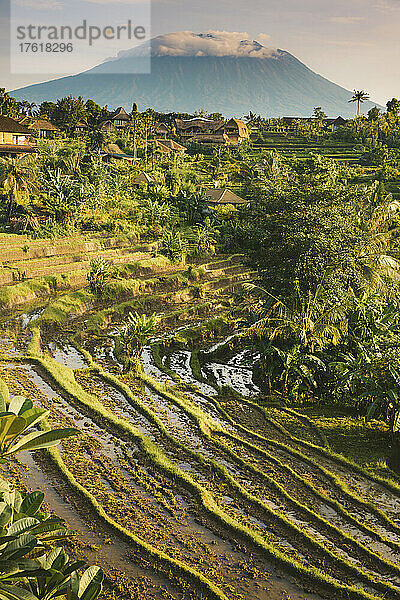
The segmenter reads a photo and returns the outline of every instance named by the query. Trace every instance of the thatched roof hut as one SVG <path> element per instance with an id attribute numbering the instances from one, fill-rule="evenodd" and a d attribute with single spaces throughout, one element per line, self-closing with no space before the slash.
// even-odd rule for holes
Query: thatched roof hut
<path id="1" fill-rule="evenodd" d="M 235 193 L 230 190 L 225 188 L 221 189 L 217 188 L 206 188 L 205 193 L 208 202 L 212 205 L 223 205 L 230 204 L 234 206 L 243 205 L 248 203 L 248 201 L 240 197 Z"/>
<path id="2" fill-rule="evenodd" d="M 138 187 L 142 185 L 152 185 L 156 183 L 158 183 L 157 182 L 153 175 L 147 173 L 143 171 L 135 176 L 134 181 L 133 179 L 133 184 Z"/>

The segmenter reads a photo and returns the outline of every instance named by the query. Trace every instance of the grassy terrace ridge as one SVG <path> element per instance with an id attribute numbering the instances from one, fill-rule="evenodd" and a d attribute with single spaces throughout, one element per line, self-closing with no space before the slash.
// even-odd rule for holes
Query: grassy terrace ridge
<path id="1" fill-rule="evenodd" d="M 296 446 L 300 445 L 309 450 L 315 450 L 317 455 L 324 455 L 335 463 L 351 469 L 371 480 L 378 483 L 396 494 L 400 493 L 400 487 L 396 483 L 384 478 L 375 476 L 355 463 L 350 461 L 341 455 L 320 447 L 294 436 L 279 422 L 269 416 L 269 412 L 258 405 L 236 394 L 233 395 L 243 404 L 253 408 L 261 413 L 266 421 L 292 441 L 292 445 L 285 444 L 258 434 L 252 430 L 244 427 L 227 412 L 216 399 L 205 395 L 197 388 L 196 393 L 210 400 L 227 421 L 237 428 L 240 436 L 240 432 L 244 432 L 252 439 L 252 443 L 240 438 L 236 433 L 234 437 L 228 432 L 224 432 L 224 436 L 231 441 L 238 441 L 246 447 L 253 450 L 256 454 L 263 455 L 284 469 L 298 479 L 297 473 L 285 465 L 276 458 L 266 454 L 264 450 L 257 445 L 257 440 L 261 440 L 273 446 L 282 448 L 293 456 L 297 456 L 317 469 L 322 470 L 325 476 L 339 489 L 341 494 L 349 497 L 357 504 L 369 509 L 379 518 L 380 516 L 393 530 L 398 530 L 398 525 L 386 517 L 382 511 L 370 502 L 363 501 L 361 497 L 351 492 L 346 484 L 329 470 L 322 467 L 314 460 L 300 450 Z M 330 505 L 374 538 L 387 544 L 395 550 L 400 550 L 400 545 L 390 540 L 386 540 L 375 530 L 356 519 L 335 501 L 325 498 Z M 160 353 L 161 344 L 155 344 L 153 350 L 156 364 L 159 369 L 163 371 L 176 382 L 183 383 L 179 376 L 163 363 Z M 270 483 L 274 481 L 259 469 L 246 463 L 247 468 L 258 473 Z M 316 488 L 306 482 L 302 482 L 323 500 L 323 497 Z M 211 384 L 200 375 L 199 381 Z M 310 427 L 315 428 L 315 424 L 310 421 Z M 235 454 L 236 460 L 243 460 Z M 216 387 L 216 391 L 223 392 Z M 302 419 L 309 420 L 301 415 Z"/>
<path id="2" fill-rule="evenodd" d="M 400 550 L 397 535 L 400 529 L 391 517 L 346 485 L 340 473 L 335 474 L 335 464 L 384 485 L 384 480 L 373 476 L 324 446 L 316 445 L 325 441 L 310 416 L 290 411 L 286 418 L 299 418 L 305 429 L 314 431 L 310 438 L 304 437 L 300 427 L 291 433 L 291 422 L 243 396 L 228 393 L 202 376 L 197 347 L 233 334 L 234 328 L 229 312 L 231 289 L 257 275 L 243 264 L 243 256 L 223 256 L 195 265 L 171 265 L 162 257 L 131 262 L 122 266 L 124 278 L 107 282 L 102 298 L 97 298 L 87 287 L 52 297 L 39 318 L 30 325 L 31 339 L 23 359 L 2 357 L 3 364 L 13 361 L 33 365 L 71 403 L 71 407 L 109 430 L 113 438 L 132 440 L 151 466 L 193 497 L 199 510 L 230 538 L 269 563 L 274 564 L 317 593 L 329 593 L 333 598 L 376 599 L 383 597 L 400 598 L 400 568 L 398 563 L 354 535 L 353 530 L 391 549 L 395 556 Z M 94 485 L 86 482 L 83 474 L 74 469 L 66 448 L 62 454 L 50 450 L 50 459 L 73 491 L 84 498 L 98 518 L 124 538 L 156 568 L 198 589 L 205 599 L 232 600 L 223 575 L 213 575 L 193 566 L 184 553 L 180 556 L 166 546 L 158 547 L 153 538 L 132 529 Z M 160 311 L 159 328 L 163 337 L 174 324 L 200 314 L 201 324 L 189 325 L 153 345 L 155 365 L 176 383 L 161 383 L 138 368 L 133 376 L 114 375 L 98 364 L 82 346 L 93 334 L 102 336 L 111 325 L 123 321 L 127 311 Z M 89 366 L 75 373 L 41 350 L 41 343 L 56 333 L 66 339 L 64 332 L 85 321 L 73 344 Z M 91 378 L 95 376 L 122 395 L 131 407 L 146 419 L 160 434 L 152 441 L 133 418 L 100 401 L 91 388 Z M 180 348 L 195 349 L 189 361 L 195 377 L 215 388 L 216 396 L 207 395 L 193 385 L 188 387 L 162 357 Z M 188 419 L 196 427 L 209 456 L 185 441 L 173 425 L 152 406 L 151 394 L 166 402 L 178 419 Z M 266 429 L 255 420 L 252 428 L 229 408 L 229 400 L 236 396 L 237 405 L 256 411 L 264 421 Z M 316 502 L 331 507 L 349 527 L 349 531 L 319 513 Z M 275 478 L 267 464 L 288 476 L 307 497 L 285 486 L 280 476 Z M 354 507 L 361 509 L 379 524 L 376 528 L 369 519 L 364 523 L 354 515 Z M 133 380 L 145 387 L 145 394 L 132 390 Z M 304 464 L 313 476 L 309 479 L 304 477 L 299 464 Z M 2 288 L 16 291 L 31 281 Z M 317 482 L 321 476 L 329 483 L 323 491 Z M 214 417 L 214 410 L 231 428 L 227 428 Z M 306 521 L 307 527 L 301 527 L 291 514 Z M 397 494 L 397 485 L 388 483 L 387 490 Z M 223 497 L 235 497 L 235 505 L 231 507 Z M 392 533 L 395 539 L 388 538 L 381 526 Z M 88 377 L 88 387 L 83 387 L 81 377 Z M 266 489 L 276 505 L 266 501 Z M 287 539 L 294 550 L 289 552 L 284 545 Z M 118 497 L 123 491 L 117 486 L 113 492 Z M 265 524 L 263 528 L 255 523 L 255 519 Z"/>
<path id="3" fill-rule="evenodd" d="M 374 598 L 375 596 L 354 588 L 340 585 L 333 579 L 317 569 L 305 567 L 295 561 L 288 562 L 282 553 L 265 542 L 254 532 L 250 533 L 248 529 L 237 522 L 220 510 L 210 495 L 206 492 L 187 475 L 172 465 L 166 457 L 160 454 L 160 449 L 153 450 L 150 442 L 145 440 L 138 430 L 106 410 L 95 398 L 89 396 L 75 383 L 72 372 L 64 367 L 60 367 L 54 360 L 42 357 L 39 348 L 39 330 L 35 330 L 32 342 L 28 351 L 28 359 L 42 367 L 54 382 L 81 403 L 85 404 L 88 408 L 127 432 L 137 441 L 139 440 L 144 449 L 161 468 L 169 473 L 184 485 L 188 486 L 203 503 L 203 507 L 219 520 L 238 534 L 250 539 L 272 558 L 291 570 L 319 583 L 324 583 L 328 588 L 344 597 L 357 598 Z M 392 586 L 375 582 L 365 574 L 361 573 L 349 564 L 350 571 L 358 573 L 364 580 L 376 585 L 383 591 L 391 589 L 396 598 L 397 594 Z M 166 392 L 161 391 L 158 385 L 152 382 L 149 378 L 145 378 L 146 383 L 165 395 Z M 224 468 L 214 465 L 217 470 L 229 478 Z M 206 419 L 207 424 L 206 429 L 211 426 L 211 421 Z M 196 412 L 192 415 L 198 414 L 202 420 L 206 417 Z M 177 397 L 169 395 L 174 401 L 178 401 Z M 189 410 L 186 404 L 185 411 Z"/>
<path id="4" fill-rule="evenodd" d="M 345 162 L 349 164 L 358 164 L 359 160 L 363 153 L 358 149 L 356 144 L 341 142 L 336 142 L 332 140 L 306 140 L 291 133 L 287 134 L 282 133 L 278 134 L 266 133 L 263 141 L 254 138 L 252 147 L 261 150 L 275 150 L 287 158 L 294 157 L 301 160 L 306 159 L 311 153 L 320 154 L 326 158 L 330 158 L 340 163 Z"/>
<path id="5" fill-rule="evenodd" d="M 87 269 L 84 268 L 85 263 L 72 263 L 75 268 L 72 270 L 67 266 L 66 272 L 35 278 L 26 281 L 22 283 L 16 283 L 0 288 L 0 306 L 8 308 L 28 302 L 38 297 L 53 297 L 56 290 L 71 290 L 72 299 L 74 294 L 79 296 L 80 292 L 74 290 L 83 284 L 87 284 Z M 178 269 L 177 265 L 172 265 L 169 260 L 161 256 L 153 259 L 150 254 L 135 253 L 125 255 L 121 260 L 117 260 L 115 264 L 120 265 L 123 270 L 120 276 L 136 274 L 142 276 L 155 271 L 161 274 L 170 272 Z"/>
<path id="6" fill-rule="evenodd" d="M 62 275 L 66 276 L 80 270 L 86 270 L 91 259 L 100 256 L 118 263 L 129 262 L 129 258 L 137 260 L 146 256 L 150 257 L 154 248 L 153 244 L 135 242 L 124 235 L 120 238 L 114 237 L 106 238 L 68 238 L 62 241 L 57 240 L 54 244 L 47 242 L 36 247 L 29 243 L 14 249 L 8 245 L 5 251 L 0 247 L 0 286 L 12 283 L 23 274 L 25 279 L 30 279 L 48 275 Z"/>

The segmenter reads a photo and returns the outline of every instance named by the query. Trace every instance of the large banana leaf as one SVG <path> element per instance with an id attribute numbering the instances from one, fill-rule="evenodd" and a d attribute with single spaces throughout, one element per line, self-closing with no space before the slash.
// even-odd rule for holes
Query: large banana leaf
<path id="1" fill-rule="evenodd" d="M 6 442 L 23 431 L 26 427 L 26 422 L 24 418 L 13 414 L 8 414 L 0 416 L 0 448 L 3 449 Z"/>
<path id="2" fill-rule="evenodd" d="M 51 412 L 37 407 L 33 407 L 27 410 L 26 410 L 20 415 L 26 420 L 27 424 L 27 428 L 32 426 L 46 418 Z"/>
<path id="3" fill-rule="evenodd" d="M 80 580 L 77 597 L 81 600 L 94 600 L 98 595 L 101 589 L 104 575 L 102 571 L 99 567 L 95 566 L 91 566 L 84 572 Z"/>
<path id="4" fill-rule="evenodd" d="M 59 429 L 43 432 L 33 432 L 25 436 L 10 447 L 4 452 L 4 456 L 7 456 L 18 451 L 27 450 L 34 450 L 51 447 L 57 445 L 59 441 L 65 438 L 79 434 L 79 430 L 71 428 Z"/>
<path id="5" fill-rule="evenodd" d="M 37 513 L 44 499 L 44 493 L 36 491 L 27 495 L 24 499 L 21 505 L 20 509 L 20 513 L 21 513 L 27 516 L 32 516 Z"/>
<path id="6" fill-rule="evenodd" d="M 11 585 L 0 583 L 0 600 L 38 600 L 37 596 L 36 596 L 29 591 L 25 589 L 14 586 L 16 585 Z"/>

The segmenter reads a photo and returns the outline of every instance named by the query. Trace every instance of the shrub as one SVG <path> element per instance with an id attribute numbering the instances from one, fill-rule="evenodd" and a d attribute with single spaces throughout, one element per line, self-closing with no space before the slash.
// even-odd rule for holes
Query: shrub
<path id="1" fill-rule="evenodd" d="M 112 266 L 110 262 L 105 260 L 101 256 L 95 259 L 90 261 L 90 269 L 87 275 L 87 279 L 92 293 L 100 296 L 103 294 L 105 285 L 107 281 L 111 278 L 112 272 Z"/>

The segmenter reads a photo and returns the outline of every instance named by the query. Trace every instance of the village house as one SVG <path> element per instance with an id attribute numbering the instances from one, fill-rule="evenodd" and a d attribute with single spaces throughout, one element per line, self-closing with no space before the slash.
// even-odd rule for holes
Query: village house
<path id="1" fill-rule="evenodd" d="M 170 149 L 171 151 L 182 154 L 186 152 L 186 147 L 173 140 L 169 139 L 158 139 L 154 141 L 158 144 L 161 144 L 166 147 Z"/>
<path id="2" fill-rule="evenodd" d="M 132 164 L 136 161 L 133 156 L 125 153 L 116 143 L 110 143 L 105 146 L 100 155 L 103 161 L 107 163 L 113 160 L 121 160 Z"/>
<path id="3" fill-rule="evenodd" d="M 224 124 L 224 133 L 229 139 L 229 143 L 233 143 L 236 144 L 242 142 L 250 137 L 249 131 L 247 125 L 241 120 L 232 118 Z"/>
<path id="4" fill-rule="evenodd" d="M 155 139 L 153 140 L 149 140 L 149 144 L 154 145 L 154 149 L 159 152 L 163 154 L 169 155 L 173 153 L 182 154 L 186 151 L 186 147 L 180 144 L 173 140 L 167 139 Z"/>
<path id="5" fill-rule="evenodd" d="M 225 120 L 212 120 L 201 118 L 195 118 L 188 120 L 176 119 L 175 123 L 177 134 L 184 139 L 198 141 L 208 139 L 221 135 L 221 130 Z"/>
<path id="6" fill-rule="evenodd" d="M 330 131 L 335 131 L 341 127 L 345 126 L 348 122 L 348 120 L 344 119 L 344 118 L 340 116 L 336 118 L 328 118 L 324 120 L 324 123 L 326 128 L 332 130 Z"/>
<path id="7" fill-rule="evenodd" d="M 76 124 L 75 129 L 75 133 L 82 134 L 88 133 L 89 131 L 89 127 L 86 121 L 80 121 Z"/>
<path id="8" fill-rule="evenodd" d="M 133 187 L 136 188 L 146 187 L 154 185 L 158 182 L 157 181 L 154 176 L 143 171 L 143 172 L 137 174 L 134 179 L 133 182 Z"/>
<path id="9" fill-rule="evenodd" d="M 200 143 L 216 145 L 233 144 L 238 144 L 249 138 L 249 131 L 246 125 L 243 121 L 236 119 L 231 119 L 227 121 L 223 119 L 219 120 L 213 120 L 201 118 L 196 118 L 188 120 L 176 119 L 175 123 L 177 134 L 183 139 Z"/>
<path id="10" fill-rule="evenodd" d="M 32 132 L 28 128 L 12 118 L 6 116 L 0 115 L 0 155 L 14 157 L 18 155 L 35 152 L 35 148 L 30 145 L 29 138 Z"/>
<path id="11" fill-rule="evenodd" d="M 166 137 L 170 132 L 170 130 L 168 126 L 166 124 L 162 123 L 157 123 L 154 131 L 156 136 L 162 136 Z"/>
<path id="12" fill-rule="evenodd" d="M 249 202 L 242 198 L 235 193 L 228 189 L 224 188 L 205 188 L 205 195 L 207 199 L 207 203 L 211 206 L 224 205 L 232 205 L 235 207 L 246 204 Z"/>
<path id="13" fill-rule="evenodd" d="M 40 118 L 35 118 L 25 117 L 19 122 L 30 129 L 38 132 L 40 138 L 52 138 L 56 134 L 60 132 L 59 128 L 58 128 L 46 119 Z"/>
<path id="14" fill-rule="evenodd" d="M 123 107 L 119 107 L 107 120 L 102 123 L 101 129 L 106 131 L 114 128 L 118 130 L 123 130 L 127 128 L 130 121 L 130 117 Z"/>

